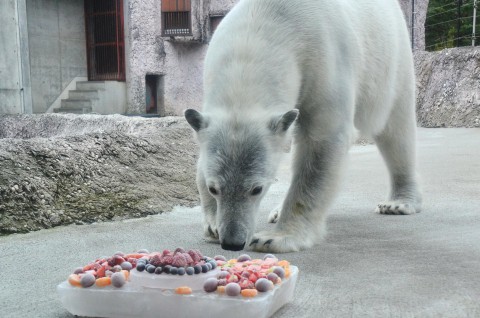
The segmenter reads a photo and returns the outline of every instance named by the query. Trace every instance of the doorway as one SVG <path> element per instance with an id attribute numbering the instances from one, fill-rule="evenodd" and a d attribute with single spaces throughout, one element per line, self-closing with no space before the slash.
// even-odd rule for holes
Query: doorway
<path id="1" fill-rule="evenodd" d="M 99 81 L 108 80 L 125 81 L 125 53 L 123 0 L 85 0 L 85 18 L 87 49 L 88 77 L 89 81 Z"/>

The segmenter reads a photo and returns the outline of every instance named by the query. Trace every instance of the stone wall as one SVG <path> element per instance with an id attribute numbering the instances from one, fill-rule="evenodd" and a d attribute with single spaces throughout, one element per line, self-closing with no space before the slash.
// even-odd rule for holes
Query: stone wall
<path id="1" fill-rule="evenodd" d="M 191 129 L 182 117 L 170 117 L 155 119 L 134 118 L 117 115 L 104 116 L 96 115 L 67 115 L 46 114 L 32 115 L 0 116 L 0 235 L 35 230 L 73 223 L 88 223 L 113 219 L 137 217 L 169 211 L 176 205 L 191 206 L 199 204 L 195 182 L 195 167 L 197 148 L 193 139 Z"/>
<path id="2" fill-rule="evenodd" d="M 480 47 L 464 47 L 448 49 L 436 52 L 415 51 L 415 64 L 417 79 L 417 117 L 419 125 L 423 127 L 480 127 Z"/>

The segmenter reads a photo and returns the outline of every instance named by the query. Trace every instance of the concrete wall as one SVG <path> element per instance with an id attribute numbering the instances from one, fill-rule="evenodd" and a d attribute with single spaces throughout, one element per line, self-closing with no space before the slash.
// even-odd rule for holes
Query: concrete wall
<path id="1" fill-rule="evenodd" d="M 26 27 L 25 0 L 5 0 L 0 2 L 0 88 L 0 114 L 31 113 L 31 99 L 30 90 L 29 67 L 27 35 Z"/>
<path id="2" fill-rule="evenodd" d="M 425 23 L 429 0 L 414 0 L 415 4 L 414 13 L 415 11 L 414 20 L 414 50 L 425 50 Z M 412 30 L 412 0 L 399 0 L 400 4 L 405 15 L 410 34 Z"/>
<path id="3" fill-rule="evenodd" d="M 209 18 L 209 14 L 225 14 L 238 0 L 203 0 L 192 1 L 192 37 L 170 39 L 161 37 L 161 8 L 158 0 L 125 0 L 125 23 L 127 74 L 128 113 L 145 113 L 145 78 L 146 74 L 164 75 L 164 92 L 165 113 L 180 115 L 185 108 L 201 108 L 203 85 L 202 74 L 204 57 L 207 49 Z"/>
<path id="4" fill-rule="evenodd" d="M 87 76 L 86 47 L 84 17 L 84 0 L 27 0 L 28 33 L 30 54 L 33 108 L 34 113 L 44 113 L 73 79 L 78 76 Z"/>

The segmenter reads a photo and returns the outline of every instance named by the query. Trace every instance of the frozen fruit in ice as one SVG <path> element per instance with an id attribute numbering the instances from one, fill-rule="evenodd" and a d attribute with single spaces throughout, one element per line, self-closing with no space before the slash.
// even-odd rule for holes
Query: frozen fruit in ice
<path id="1" fill-rule="evenodd" d="M 193 275 L 194 273 L 195 272 L 193 267 L 187 267 L 186 270 L 186 274 L 189 275 Z"/>
<path id="2" fill-rule="evenodd" d="M 183 276 L 186 272 L 184 267 L 179 267 L 178 270 L 177 274 L 181 276 Z"/>
<path id="3" fill-rule="evenodd" d="M 248 254 L 244 254 L 240 256 L 237 259 L 238 262 L 243 262 L 252 260 L 251 259 L 251 258 Z"/>
<path id="4" fill-rule="evenodd" d="M 149 263 L 155 266 L 159 266 L 163 264 L 162 257 L 161 255 L 157 254 L 158 255 L 154 255 L 150 260 Z"/>
<path id="5" fill-rule="evenodd" d="M 149 273 L 154 273 L 156 268 L 156 267 L 152 265 L 148 265 L 146 268 L 146 271 Z"/>
<path id="6" fill-rule="evenodd" d="M 226 263 L 227 259 L 226 260 L 225 256 L 221 255 L 218 255 L 214 256 L 214 259 L 217 260 L 225 261 Z"/>
<path id="7" fill-rule="evenodd" d="M 273 268 L 273 273 L 277 274 L 279 278 L 280 277 L 282 280 L 285 276 L 285 271 L 282 267 L 278 266 L 277 266 Z"/>
<path id="8" fill-rule="evenodd" d="M 138 263 L 136 267 L 137 271 L 141 272 L 145 270 L 146 267 L 144 263 Z"/>
<path id="9" fill-rule="evenodd" d="M 240 294 L 241 290 L 241 288 L 239 284 L 235 283 L 230 283 L 225 286 L 225 293 L 229 296 L 237 296 Z"/>
<path id="10" fill-rule="evenodd" d="M 163 268 L 159 266 L 159 267 L 156 268 L 154 272 L 156 275 L 157 273 L 157 275 L 162 273 L 163 272 Z"/>
<path id="11" fill-rule="evenodd" d="M 278 275 L 276 273 L 272 272 L 273 273 L 269 273 L 267 276 L 267 279 L 271 281 L 273 282 L 271 283 L 277 284 L 279 276 L 278 278 Z"/>
<path id="12" fill-rule="evenodd" d="M 131 270 L 133 266 L 132 265 L 130 262 L 127 261 L 123 262 L 121 265 L 120 263 L 121 269 L 126 270 Z"/>
<path id="13" fill-rule="evenodd" d="M 201 265 L 195 265 L 194 268 L 194 273 L 197 274 L 201 273 L 202 272 L 202 268 Z"/>
<path id="14" fill-rule="evenodd" d="M 121 272 L 116 272 L 118 273 L 114 273 L 111 277 L 111 284 L 115 287 L 119 288 L 123 286 L 126 282 L 125 275 Z"/>
<path id="15" fill-rule="evenodd" d="M 208 293 L 216 291 L 218 284 L 218 282 L 216 278 L 210 278 L 206 280 L 203 287 L 205 292 L 210 292 Z"/>
<path id="16" fill-rule="evenodd" d="M 179 253 L 177 253 L 173 258 L 173 260 L 172 265 L 176 267 L 184 267 L 188 265 L 188 263 L 183 254 Z"/>
<path id="17" fill-rule="evenodd" d="M 95 284 L 95 280 L 96 280 L 95 276 L 92 274 L 86 274 L 81 277 L 80 282 L 81 286 L 86 288 L 91 286 Z"/>
<path id="18" fill-rule="evenodd" d="M 255 288 L 260 292 L 266 292 L 273 289 L 274 286 L 272 281 L 269 280 L 265 278 L 261 278 L 257 280 L 255 284 Z"/>

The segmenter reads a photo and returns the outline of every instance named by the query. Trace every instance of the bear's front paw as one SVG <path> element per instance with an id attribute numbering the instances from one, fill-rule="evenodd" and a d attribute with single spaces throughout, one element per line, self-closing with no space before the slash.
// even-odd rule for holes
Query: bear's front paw
<path id="1" fill-rule="evenodd" d="M 309 237 L 303 237 L 300 235 L 292 233 L 286 231 L 276 230 L 271 231 L 266 231 L 260 232 L 254 235 L 247 248 L 254 251 L 261 252 L 283 253 L 288 252 L 293 252 L 298 251 L 309 248 L 315 243 L 314 239 Z"/>
<path id="2" fill-rule="evenodd" d="M 383 202 L 377 205 L 375 212 L 381 214 L 407 215 L 414 214 L 420 211 L 416 208 L 414 203 L 410 203 L 394 200 L 396 201 L 391 201 Z"/>
<path id="3" fill-rule="evenodd" d="M 205 237 L 209 240 L 218 242 L 219 240 L 219 236 L 215 221 L 211 222 L 207 220 L 205 220 L 204 223 L 204 233 Z"/>

